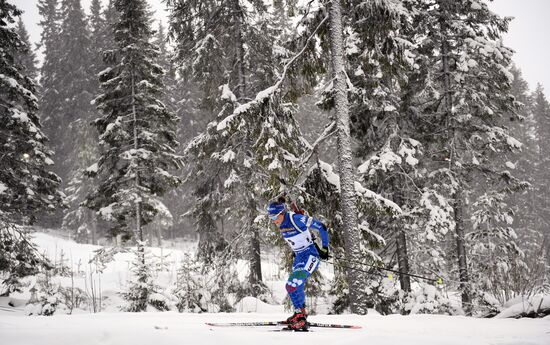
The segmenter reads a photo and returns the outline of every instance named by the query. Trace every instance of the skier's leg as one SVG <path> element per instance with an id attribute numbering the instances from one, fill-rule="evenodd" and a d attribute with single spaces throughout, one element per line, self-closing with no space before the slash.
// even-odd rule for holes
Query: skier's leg
<path id="1" fill-rule="evenodd" d="M 308 278 L 317 268 L 319 264 L 319 259 L 317 256 L 307 253 L 297 254 L 293 264 L 293 270 L 288 279 L 286 284 L 286 288 L 295 310 L 294 314 L 286 320 L 288 321 L 289 328 L 297 330 L 307 330 L 307 312 L 305 308 L 305 285 Z"/>
<path id="2" fill-rule="evenodd" d="M 304 290 L 305 286 L 305 283 L 310 275 L 308 272 L 301 267 L 299 267 L 292 272 L 288 278 L 286 285 L 286 289 L 295 310 L 299 310 L 305 306 L 305 294 Z"/>

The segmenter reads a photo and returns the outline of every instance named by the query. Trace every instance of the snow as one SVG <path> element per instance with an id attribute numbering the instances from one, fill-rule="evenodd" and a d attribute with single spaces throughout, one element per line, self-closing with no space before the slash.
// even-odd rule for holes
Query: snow
<path id="1" fill-rule="evenodd" d="M 235 183 L 240 181 L 240 178 L 235 170 L 232 169 L 230 174 L 228 178 L 224 181 L 224 188 L 229 188 Z"/>
<path id="2" fill-rule="evenodd" d="M 522 147 L 522 143 L 520 142 L 516 139 L 512 137 L 507 137 L 507 143 L 510 147 L 518 149 Z"/>
<path id="3" fill-rule="evenodd" d="M 21 122 L 23 123 L 27 123 L 29 122 L 29 118 L 26 112 L 17 111 L 16 113 L 12 115 L 12 118 L 17 119 Z"/>
<path id="4" fill-rule="evenodd" d="M 232 102 L 236 102 L 237 100 L 236 96 L 234 94 L 230 89 L 229 85 L 227 84 L 225 84 L 219 87 L 222 93 L 221 98 L 222 100 L 226 100 Z"/>
<path id="5" fill-rule="evenodd" d="M 30 98 L 32 101 L 37 102 L 38 100 L 36 96 L 29 90 L 24 87 L 15 79 L 11 77 L 7 76 L 3 74 L 0 74 L 0 82 L 6 84 L 10 87 L 17 90 L 19 92 Z"/>
<path id="6" fill-rule="evenodd" d="M 261 91 L 256 95 L 255 100 L 258 104 L 262 103 L 264 100 L 268 98 L 278 89 L 278 85 L 273 85 Z"/>
<path id="7" fill-rule="evenodd" d="M 550 296 L 536 295 L 530 298 L 519 298 L 517 302 L 511 305 L 496 316 L 496 318 L 504 318 L 517 317 L 522 314 L 526 314 L 550 309 Z M 544 319 L 548 319 L 550 324 L 550 320 L 548 317 Z"/>
<path id="8" fill-rule="evenodd" d="M 265 145 L 265 149 L 268 150 L 272 148 L 276 148 L 277 146 L 277 144 L 273 138 L 269 138 L 266 143 Z"/>
<path id="9" fill-rule="evenodd" d="M 4 81 L 4 83 L 8 84 L 10 87 L 15 88 L 19 87 L 19 83 L 13 78 L 7 76 L 3 74 L 0 74 L 0 80 Z"/>
<path id="10" fill-rule="evenodd" d="M 236 156 L 235 152 L 231 150 L 227 150 L 223 156 L 221 157 L 221 161 L 225 163 L 233 161 L 236 157 Z"/>
<path id="11" fill-rule="evenodd" d="M 327 323 L 339 323 L 359 325 L 364 328 L 351 330 L 315 329 L 308 333 L 274 333 L 268 331 L 278 327 L 214 327 L 204 324 L 208 322 L 237 322 L 274 321 L 286 318 L 288 313 L 275 312 L 265 313 L 261 312 L 247 313 L 190 314 L 173 312 L 155 313 L 111 313 L 64 315 L 56 315 L 49 317 L 26 317 L 12 313 L 3 313 L 0 325 L 0 333 L 3 344 L 18 345 L 52 345 L 67 344 L 92 345 L 100 344 L 139 345 L 161 344 L 166 345 L 196 344 L 237 345 L 274 345 L 295 343 L 312 344 L 365 344 L 388 345 L 402 344 L 413 345 L 513 345 L 547 345 L 550 320 L 546 319 L 477 319 L 465 317 L 426 315 L 403 316 L 399 315 L 383 316 L 372 313 L 366 316 L 348 315 L 312 315 L 309 319 L 316 322 Z"/>
<path id="12" fill-rule="evenodd" d="M 282 168 L 282 167 L 278 159 L 276 158 L 269 164 L 268 169 L 270 171 L 272 171 L 277 170 Z"/>
<path id="13" fill-rule="evenodd" d="M 98 171 L 98 163 L 95 163 L 93 164 L 86 169 L 86 172 L 91 173 L 97 173 Z"/>
<path id="14" fill-rule="evenodd" d="M 221 131 L 225 130 L 231 121 L 235 118 L 235 114 L 231 114 L 217 124 L 217 128 L 216 126 L 217 131 Z M 236 113 L 238 109 L 242 107 L 243 106 L 239 106 L 235 111 Z M 242 110 L 243 112 L 246 110 Z"/>
<path id="15" fill-rule="evenodd" d="M 107 264 L 101 276 L 102 295 L 111 303 L 102 312 L 93 314 L 82 310 L 75 310 L 73 315 L 57 313 L 52 316 L 25 316 L 25 296 L 0 297 L 0 336 L 2 344 L 19 345 L 48 345 L 71 344 L 87 345 L 106 344 L 129 345 L 152 344 L 179 345 L 183 344 L 270 345 L 289 343 L 365 344 L 392 345 L 399 343 L 410 345 L 510 345 L 515 344 L 541 345 L 549 343 L 550 318 L 538 319 L 510 319 L 506 318 L 482 319 L 460 316 L 425 315 L 421 314 L 405 316 L 399 315 L 382 316 L 372 310 L 365 316 L 345 314 L 341 315 L 312 315 L 308 318 L 313 322 L 350 324 L 363 326 L 358 330 L 316 329 L 309 333 L 274 333 L 269 331 L 278 327 L 209 327 L 205 322 L 243 322 L 284 320 L 289 314 L 281 303 L 268 304 L 251 297 L 245 297 L 235 305 L 237 313 L 201 313 L 155 312 L 133 313 L 121 312 L 114 304 L 122 302 L 116 292 L 120 290 L 128 277 L 128 265 L 133 259 L 133 253 L 124 252 L 113 255 L 115 260 Z M 59 260 L 61 252 L 65 253 L 64 258 L 82 270 L 82 275 L 75 275 L 75 286 L 84 288 L 85 277 L 90 277 L 88 260 L 100 246 L 80 244 L 43 233 L 35 233 L 33 241 L 46 256 Z M 262 269 L 266 283 L 274 292 L 276 300 L 281 301 L 285 294 L 284 285 L 285 274 L 274 263 L 278 257 L 265 258 L 264 253 Z M 196 249 L 196 243 L 177 243 L 178 248 L 150 248 L 155 256 L 163 255 L 168 262 L 178 264 L 185 253 L 193 253 Z M 174 278 L 175 271 L 159 276 L 158 282 L 162 283 Z M 246 262 L 239 269 L 239 276 L 245 272 Z M 513 308 L 523 302 L 519 300 L 509 306 Z M 550 301 L 547 297 L 541 305 L 548 306 Z M 65 284 L 71 284 L 71 277 L 65 277 Z M 434 294 L 434 290 L 427 289 L 427 295 Z M 325 271 L 328 265 L 324 264 L 320 267 Z M 157 298 L 164 299 L 165 295 L 159 294 Z M 331 279 L 331 274 L 326 274 L 327 279 Z M 538 306 L 536 298 L 533 305 Z"/>
<path id="16" fill-rule="evenodd" d="M 136 86 L 139 88 L 152 88 L 156 87 L 147 80 L 142 80 L 138 82 Z"/>
<path id="17" fill-rule="evenodd" d="M 100 208 L 100 209 L 98 212 L 98 213 L 102 218 L 103 219 L 108 221 L 114 218 L 112 216 L 113 212 L 113 204 L 110 205 L 105 207 Z"/>
<path id="18" fill-rule="evenodd" d="M 321 161 L 319 162 L 320 166 L 320 167 L 323 172 L 325 177 L 329 183 L 339 190 L 340 188 L 340 179 L 338 175 L 334 172 L 332 166 L 325 162 Z"/>
<path id="19" fill-rule="evenodd" d="M 2 194 L 9 189 L 4 183 L 0 182 L 0 195 Z"/>

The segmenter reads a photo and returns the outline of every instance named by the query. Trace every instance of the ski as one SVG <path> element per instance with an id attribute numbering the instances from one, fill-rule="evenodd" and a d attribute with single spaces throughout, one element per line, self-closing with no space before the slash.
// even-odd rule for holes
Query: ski
<path id="1" fill-rule="evenodd" d="M 211 323 L 207 322 L 206 325 L 210 326 L 219 327 L 251 327 L 274 326 L 285 326 L 289 324 L 285 321 L 263 321 L 261 322 L 241 322 L 219 323 Z M 355 325 L 333 324 L 318 323 L 314 322 L 309 322 L 308 325 L 310 327 L 327 328 L 342 329 L 360 329 L 363 327 Z"/>
<path id="2" fill-rule="evenodd" d="M 287 327 L 285 328 L 280 329 L 276 329 L 268 330 L 271 332 L 313 332 L 312 330 L 308 329 L 301 329 L 295 330 Z"/>
<path id="3" fill-rule="evenodd" d="M 353 325 L 337 324 L 333 324 L 317 323 L 312 322 L 308 323 L 309 327 L 329 328 L 351 329 L 361 329 L 362 327 L 363 326 Z"/>
<path id="4" fill-rule="evenodd" d="M 286 321 L 267 321 L 265 322 L 241 322 L 219 323 L 212 323 L 206 322 L 206 325 L 210 326 L 221 327 L 241 327 L 239 326 L 245 327 L 250 326 L 248 327 L 270 326 L 278 326 L 287 325 Z"/>

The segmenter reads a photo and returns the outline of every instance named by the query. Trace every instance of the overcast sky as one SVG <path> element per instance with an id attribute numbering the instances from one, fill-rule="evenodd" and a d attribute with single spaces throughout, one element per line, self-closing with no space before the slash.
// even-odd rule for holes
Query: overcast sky
<path id="1" fill-rule="evenodd" d="M 516 51 L 514 59 L 522 71 L 524 77 L 529 83 L 533 90 L 538 82 L 544 84 L 546 96 L 550 99 L 550 8 L 550 0 L 495 0 L 488 5 L 492 10 L 502 16 L 510 16 L 515 18 L 512 22 L 508 33 L 504 38 L 505 43 Z M 24 10 L 23 20 L 31 36 L 31 40 L 35 43 L 40 39 L 40 29 L 37 24 L 40 18 L 36 6 L 38 0 L 7 0 Z M 155 13 L 155 17 L 160 20 L 165 20 L 166 16 L 164 2 L 160 0 L 148 0 Z M 83 7 L 88 11 L 91 0 L 82 0 Z M 102 0 L 105 4 L 107 0 Z"/>

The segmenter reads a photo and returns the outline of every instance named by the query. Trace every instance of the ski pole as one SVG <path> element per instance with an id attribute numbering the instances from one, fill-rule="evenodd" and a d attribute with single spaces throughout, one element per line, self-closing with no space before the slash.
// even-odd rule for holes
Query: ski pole
<path id="1" fill-rule="evenodd" d="M 334 259 L 340 260 L 342 261 L 346 261 L 350 263 L 355 264 L 365 265 L 371 267 L 375 269 L 383 270 L 398 274 L 409 276 L 428 281 L 435 282 L 438 284 L 443 284 L 443 279 L 439 276 L 437 276 L 437 279 L 429 278 L 422 276 L 395 270 L 365 263 L 348 260 L 344 259 L 340 257 L 335 257 L 334 255 Z M 359 269 L 355 267 L 347 266 L 343 266 L 347 268 L 353 269 L 367 273 L 369 273 L 369 272 Z"/>

